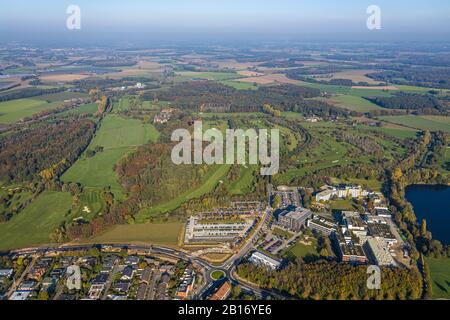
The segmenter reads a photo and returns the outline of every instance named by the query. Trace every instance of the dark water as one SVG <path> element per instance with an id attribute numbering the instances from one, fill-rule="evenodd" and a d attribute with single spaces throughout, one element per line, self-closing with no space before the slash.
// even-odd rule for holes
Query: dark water
<path id="1" fill-rule="evenodd" d="M 427 223 L 427 229 L 432 232 L 433 238 L 439 240 L 443 243 L 450 244 L 450 187 L 445 186 L 415 185 L 407 187 L 406 192 L 406 199 L 413 205 L 417 220 L 420 223 L 422 219 L 426 219 Z"/>

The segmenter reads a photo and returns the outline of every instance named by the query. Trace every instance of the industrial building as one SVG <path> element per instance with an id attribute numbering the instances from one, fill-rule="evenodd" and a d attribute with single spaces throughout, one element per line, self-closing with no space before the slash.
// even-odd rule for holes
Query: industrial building
<path id="1" fill-rule="evenodd" d="M 382 266 L 394 266 L 396 265 L 392 256 L 389 251 L 389 246 L 387 242 L 381 239 L 373 238 L 369 238 L 365 244 L 365 248 L 371 261 L 375 264 Z"/>
<path id="2" fill-rule="evenodd" d="M 308 219 L 307 224 L 307 226 L 311 229 L 323 234 L 330 235 L 334 232 L 336 232 L 338 227 L 338 224 L 332 220 L 318 215 L 313 215 L 311 219 Z"/>
<path id="3" fill-rule="evenodd" d="M 223 222 L 219 223 L 215 223 L 214 221 L 208 222 L 202 222 L 199 216 L 193 216 L 189 218 L 186 226 L 185 237 L 185 243 L 199 242 L 202 243 L 232 242 L 240 237 L 245 238 L 248 232 L 255 223 L 255 219 L 249 219 L 241 221 L 231 221 L 228 223 Z"/>
<path id="4" fill-rule="evenodd" d="M 312 216 L 312 212 L 308 209 L 302 207 L 298 207 L 293 210 L 287 209 L 280 213 L 278 217 L 278 223 L 285 228 L 295 232 L 299 232 L 302 226 L 306 224 L 307 219 L 308 219 Z"/>

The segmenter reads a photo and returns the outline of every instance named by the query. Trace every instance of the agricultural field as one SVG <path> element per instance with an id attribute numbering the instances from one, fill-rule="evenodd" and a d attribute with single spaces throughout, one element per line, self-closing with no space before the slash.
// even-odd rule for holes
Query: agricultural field
<path id="1" fill-rule="evenodd" d="M 431 275 L 432 281 L 432 290 L 434 299 L 450 299 L 450 259 L 446 258 L 437 259 L 433 258 L 426 258 L 426 261 L 429 267 Z"/>
<path id="2" fill-rule="evenodd" d="M 49 103 L 43 100 L 36 99 L 18 99 L 4 102 L 0 102 L 0 123 L 9 124 L 14 123 L 26 117 L 29 117 L 42 111 L 47 110 L 55 109 L 60 106 L 60 102 L 55 102 Z"/>
<path id="3" fill-rule="evenodd" d="M 95 103 L 91 103 L 87 104 L 81 105 L 73 109 L 68 110 L 61 113 L 61 115 L 70 114 L 87 114 L 91 115 L 95 114 L 98 110 L 98 105 Z"/>
<path id="4" fill-rule="evenodd" d="M 339 95 L 330 99 L 330 102 L 340 107 L 347 109 L 351 111 L 363 112 L 367 112 L 375 110 L 382 110 L 383 108 L 378 106 L 375 104 L 365 99 L 358 96 L 350 95 Z"/>
<path id="5" fill-rule="evenodd" d="M 70 92 L 60 92 L 62 93 L 57 93 L 22 99 L 17 99 L 8 101 L 0 102 L 0 123 L 8 124 L 17 122 L 23 118 L 32 116 L 42 111 L 55 109 L 61 105 L 66 100 L 74 98 L 84 98 L 88 97 L 84 94 Z"/>
<path id="6" fill-rule="evenodd" d="M 32 246 L 42 244 L 50 243 L 50 235 L 59 224 L 64 221 L 66 216 L 70 209 L 72 201 L 70 193 L 56 192 L 45 191 L 40 195 L 28 206 L 21 212 L 6 223 L 0 223 L 0 250 Z"/>
<path id="7" fill-rule="evenodd" d="M 366 76 L 366 75 L 377 71 L 375 70 L 348 70 L 346 71 L 338 72 L 330 74 L 329 77 L 322 77 L 318 76 L 314 79 L 328 81 L 334 79 L 344 79 L 351 80 L 356 83 L 361 82 L 366 82 L 369 84 L 374 85 L 378 85 L 380 82 L 372 79 Z"/>
<path id="8" fill-rule="evenodd" d="M 140 224 L 118 225 L 113 227 L 109 230 L 91 239 L 86 239 L 83 243 L 148 243 L 160 245 L 176 247 L 178 244 L 178 238 L 184 226 L 184 224 L 177 222 L 166 222 L 164 223 L 152 223 Z"/>
<path id="9" fill-rule="evenodd" d="M 230 72 L 178 72 L 174 78 L 174 81 L 188 81 L 194 79 L 214 80 L 219 81 L 223 81 L 241 78 L 244 77 L 236 73 Z"/>
<path id="10" fill-rule="evenodd" d="M 379 127 L 367 126 L 363 125 L 356 127 L 359 128 L 369 130 L 378 131 L 390 136 L 401 139 L 412 138 L 416 137 L 418 132 L 416 129 L 409 128 L 396 125 L 392 125 L 388 123 L 383 123 L 383 127 Z"/>
<path id="11" fill-rule="evenodd" d="M 159 134 L 157 130 L 150 124 L 143 124 L 139 120 L 123 118 L 117 115 L 107 115 L 103 121 L 88 149 L 93 150 L 97 147 L 103 147 L 103 151 L 97 152 L 94 156 L 90 158 L 83 156 L 63 175 L 62 181 L 69 182 L 78 182 L 87 187 L 94 187 L 99 188 L 110 187 L 116 196 L 123 197 L 123 191 L 117 179 L 114 169 L 115 164 L 126 154 L 131 151 L 134 147 L 158 140 Z"/>
<path id="12" fill-rule="evenodd" d="M 221 83 L 234 88 L 238 90 L 256 90 L 260 87 L 259 86 L 257 83 L 253 83 L 243 82 L 232 80 L 223 80 L 219 82 Z"/>
<path id="13" fill-rule="evenodd" d="M 419 116 L 409 115 L 404 116 L 384 116 L 380 117 L 383 121 L 390 122 L 401 125 L 421 130 L 438 131 L 450 132 L 450 124 L 448 120 L 444 117 Z"/>
<path id="14" fill-rule="evenodd" d="M 61 93 L 56 93 L 38 96 L 32 98 L 37 100 L 46 101 L 47 103 L 58 102 L 63 102 L 64 100 L 68 100 L 76 98 L 82 98 L 87 99 L 89 96 L 87 94 L 75 92 L 59 92 Z"/>

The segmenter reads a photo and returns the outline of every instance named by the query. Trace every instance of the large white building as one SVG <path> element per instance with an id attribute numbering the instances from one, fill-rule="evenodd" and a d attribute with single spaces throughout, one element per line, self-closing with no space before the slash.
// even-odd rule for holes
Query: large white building
<path id="1" fill-rule="evenodd" d="M 373 262 L 380 266 L 395 266 L 396 264 L 389 250 L 389 246 L 387 242 L 381 239 L 375 238 L 369 238 L 365 244 L 365 248 L 368 254 Z"/>
<path id="2" fill-rule="evenodd" d="M 331 200 L 331 198 L 335 196 L 339 198 L 345 198 L 349 197 L 356 198 L 365 196 L 369 195 L 369 191 L 365 190 L 360 186 L 342 186 L 337 188 L 328 186 L 326 189 L 316 194 L 316 201 L 327 201 Z"/>
<path id="3" fill-rule="evenodd" d="M 200 242 L 206 243 L 211 242 L 215 243 L 218 242 L 230 242 L 239 237 L 245 237 L 250 229 L 255 223 L 255 219 L 249 219 L 237 222 L 231 221 L 228 223 L 214 223 L 214 221 L 208 222 L 202 222 L 198 216 L 191 216 L 186 224 L 185 237 L 185 243 Z"/>
<path id="4" fill-rule="evenodd" d="M 274 270 L 278 269 L 281 265 L 281 261 L 277 260 L 266 255 L 261 252 L 257 251 L 256 251 L 250 256 L 249 261 L 259 266 L 264 266 L 272 270 Z"/>

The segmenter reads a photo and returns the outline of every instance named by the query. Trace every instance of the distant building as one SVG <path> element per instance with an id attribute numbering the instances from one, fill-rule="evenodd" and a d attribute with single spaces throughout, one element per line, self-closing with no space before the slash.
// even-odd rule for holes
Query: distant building
<path id="1" fill-rule="evenodd" d="M 331 235 L 332 233 L 337 231 L 338 227 L 337 223 L 330 219 L 317 215 L 313 215 L 312 218 L 308 219 L 307 224 L 307 226 L 311 229 L 316 231 L 327 235 Z"/>
<path id="2" fill-rule="evenodd" d="M 31 291 L 15 291 L 9 298 L 8 300 L 12 300 L 19 301 L 27 300 L 27 299 L 31 293 Z"/>
<path id="3" fill-rule="evenodd" d="M 280 213 L 278 217 L 278 223 L 282 226 L 286 228 L 295 232 L 299 232 L 304 224 L 305 225 L 307 219 L 312 216 L 312 212 L 308 209 L 302 207 L 298 207 L 293 210 L 289 210 L 287 209 Z"/>
<path id="4" fill-rule="evenodd" d="M 333 240 L 335 241 L 338 252 L 337 252 L 339 257 L 342 262 L 346 262 L 354 264 L 367 264 L 368 260 L 365 253 L 363 247 L 359 243 L 359 239 L 355 239 L 354 237 L 348 236 L 348 237 L 340 231 L 333 234 Z"/>
<path id="5" fill-rule="evenodd" d="M 208 243 L 211 242 L 215 243 L 218 242 L 233 242 L 239 237 L 245 237 L 254 224 L 256 219 L 248 219 L 244 221 L 234 221 L 218 223 L 214 221 L 202 222 L 199 216 L 191 216 L 186 224 L 185 243 L 200 242 Z"/>
<path id="6" fill-rule="evenodd" d="M 346 197 L 356 198 L 369 195 L 369 192 L 365 190 L 360 186 L 354 186 L 351 185 L 347 186 L 341 186 L 337 187 L 326 186 L 324 190 L 316 194 L 316 201 L 329 201 L 335 196 L 339 198 L 348 198 Z"/>
<path id="7" fill-rule="evenodd" d="M 0 269 L 0 277 L 8 278 L 8 279 L 12 277 L 14 273 L 14 270 L 12 269 Z"/>
<path id="8" fill-rule="evenodd" d="M 100 299 L 102 293 L 105 287 L 105 285 L 103 284 L 92 284 L 89 290 L 88 294 L 88 298 L 91 300 L 96 300 Z"/>
<path id="9" fill-rule="evenodd" d="M 396 265 L 391 254 L 390 255 L 388 243 L 383 240 L 375 238 L 369 238 L 365 245 L 366 251 L 367 251 L 371 261 L 376 264 L 380 266 L 394 266 Z"/>
<path id="10" fill-rule="evenodd" d="M 336 195 L 336 189 L 329 189 L 322 191 L 316 194 L 316 200 L 317 202 L 322 201 L 330 201 L 333 196 Z"/>
<path id="11" fill-rule="evenodd" d="M 368 224 L 368 229 L 369 235 L 375 238 L 384 240 L 384 241 L 390 245 L 396 244 L 397 243 L 397 239 L 393 233 L 392 233 L 389 225 L 387 224 L 371 223 Z"/>
<path id="12" fill-rule="evenodd" d="M 125 264 L 128 265 L 136 265 L 138 264 L 140 260 L 138 256 L 130 255 L 131 256 L 127 256 L 127 258 L 125 260 Z"/>
<path id="13" fill-rule="evenodd" d="M 137 301 L 138 300 L 145 300 L 147 295 L 148 285 L 147 283 L 141 283 L 138 288 L 136 296 Z"/>
<path id="14" fill-rule="evenodd" d="M 181 278 L 181 282 L 178 288 L 177 289 L 176 296 L 180 299 L 188 299 L 191 292 L 193 291 L 195 282 L 195 273 L 194 271 L 190 269 L 186 269 L 183 274 Z"/>
<path id="15" fill-rule="evenodd" d="M 33 291 L 36 287 L 38 283 L 36 281 L 32 280 L 28 280 L 21 283 L 18 289 L 18 291 Z"/>
<path id="16" fill-rule="evenodd" d="M 128 266 L 126 267 L 125 267 L 123 271 L 120 279 L 123 280 L 129 280 L 133 279 L 134 274 L 135 270 L 132 267 Z"/>
<path id="17" fill-rule="evenodd" d="M 280 268 L 282 262 L 269 256 L 259 251 L 255 251 L 251 256 L 249 259 L 250 262 L 256 265 L 260 266 L 264 266 L 272 270 L 276 270 L 276 269 Z"/>
<path id="18" fill-rule="evenodd" d="M 386 218 L 390 218 L 392 217 L 392 213 L 388 208 L 384 207 L 375 207 L 375 211 L 377 216 Z"/>
<path id="19" fill-rule="evenodd" d="M 114 284 L 114 290 L 118 292 L 124 293 L 128 293 L 129 290 L 131 286 L 131 282 L 127 281 L 119 281 Z"/>
<path id="20" fill-rule="evenodd" d="M 227 281 L 223 283 L 219 288 L 209 299 L 210 300 L 225 300 L 229 295 L 231 291 L 231 285 L 229 281 Z"/>

